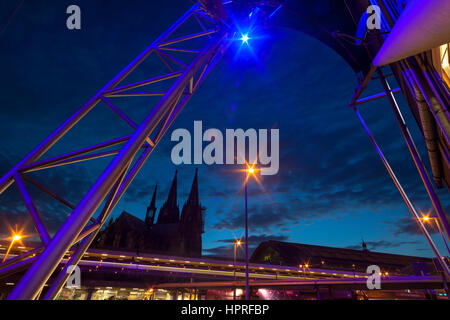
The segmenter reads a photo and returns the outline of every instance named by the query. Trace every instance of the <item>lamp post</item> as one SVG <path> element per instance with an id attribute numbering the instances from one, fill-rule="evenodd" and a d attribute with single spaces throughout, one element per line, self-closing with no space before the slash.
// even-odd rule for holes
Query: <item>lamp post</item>
<path id="1" fill-rule="evenodd" d="M 450 254 L 450 249 L 444 235 L 442 230 L 439 224 L 439 222 L 435 217 L 431 217 L 428 215 L 426 215 L 422 217 L 422 220 L 425 222 L 434 221 L 444 242 L 444 243 L 449 254 Z"/>
<path id="2" fill-rule="evenodd" d="M 10 251 L 12 248 L 14 244 L 14 242 L 19 241 L 22 239 L 22 236 L 18 234 L 14 234 L 11 239 L 11 241 L 6 253 L 2 261 L 2 263 L 5 262 L 8 256 Z"/>
<path id="3" fill-rule="evenodd" d="M 241 246 L 241 240 L 236 240 L 234 243 L 234 281 L 236 281 L 236 258 L 237 246 Z M 236 300 L 236 288 L 234 288 L 233 295 L 233 300 Z"/>
<path id="4" fill-rule="evenodd" d="M 249 287 L 249 274 L 248 243 L 248 205 L 247 186 L 247 182 L 250 176 L 250 175 L 254 174 L 255 170 L 253 167 L 248 167 L 246 171 L 245 183 L 244 187 L 245 191 L 245 245 L 246 267 L 246 300 L 249 300 L 250 296 Z"/>
<path id="5" fill-rule="evenodd" d="M 303 274 L 306 278 L 306 269 L 310 268 L 309 267 L 309 261 L 308 263 L 302 264 L 299 265 L 299 268 L 302 269 L 303 269 Z"/>

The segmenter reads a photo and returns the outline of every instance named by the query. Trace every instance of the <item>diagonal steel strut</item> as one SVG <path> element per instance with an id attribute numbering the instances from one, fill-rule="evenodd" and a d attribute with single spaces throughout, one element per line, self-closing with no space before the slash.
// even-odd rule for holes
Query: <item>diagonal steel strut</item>
<path id="1" fill-rule="evenodd" d="M 202 12 L 207 17 L 208 13 L 197 3 L 181 17 L 165 32 L 43 142 L 0 180 L 0 194 L 16 181 L 23 183 L 22 179 L 17 179 L 31 168 L 36 171 L 100 157 L 115 155 L 113 159 L 56 233 L 50 240 L 44 237 L 42 252 L 34 259 L 30 259 L 31 266 L 9 295 L 7 299 L 36 299 L 70 247 L 78 241 L 83 240 L 67 266 L 76 265 L 112 211 L 165 133 L 225 51 L 229 44 L 229 38 L 224 27 L 218 23 L 213 24 L 211 19 L 205 19 L 203 24 L 208 25 L 207 31 L 201 29 L 184 36 L 173 37 L 174 33 L 179 30 L 188 19 L 198 19 L 198 13 Z M 130 135 L 54 158 L 38 162 L 41 157 L 78 122 L 82 119 L 101 101 L 114 108 L 107 98 L 123 99 L 129 96 L 161 96 L 160 100 L 140 124 L 136 125 L 121 111 L 115 110 L 118 116 L 129 123 L 134 132 Z M 157 54 L 169 68 L 171 73 L 129 85 L 117 86 L 125 79 L 152 53 Z M 164 93 L 151 91 L 138 93 L 129 90 L 168 80 L 175 81 Z M 44 299 L 55 298 L 69 275 L 63 267 Z M 28 262 L 25 254 L 22 258 L 0 265 L 0 274 L 3 266 L 10 272 L 17 264 L 17 270 Z M 168 54 L 160 55 L 161 50 L 183 53 L 192 57 L 188 62 L 183 62 Z M 188 48 L 190 39 L 204 39 L 205 44 L 200 50 Z M 24 199 L 29 201 L 30 214 L 35 217 L 37 212 L 31 202 L 31 198 L 22 187 Z M 120 149 L 92 154 L 88 154 L 93 151 L 98 151 L 119 143 L 123 143 Z M 43 234 L 45 229 L 41 220 L 35 218 L 35 226 Z M 107 199 L 98 217 L 94 220 L 93 215 L 102 204 Z M 172 44 L 184 46 L 182 50 L 170 47 Z M 44 187 L 40 189 L 53 193 Z M 58 197 L 63 203 L 68 201 Z"/>

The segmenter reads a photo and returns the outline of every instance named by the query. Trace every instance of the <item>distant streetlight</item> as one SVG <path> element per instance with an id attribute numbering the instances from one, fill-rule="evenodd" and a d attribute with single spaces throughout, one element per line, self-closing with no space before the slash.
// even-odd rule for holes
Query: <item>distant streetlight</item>
<path id="1" fill-rule="evenodd" d="M 2 261 L 2 263 L 5 262 L 15 242 L 20 241 L 22 238 L 22 236 L 18 234 L 14 234 L 11 238 L 11 241 L 7 251 Z"/>
<path id="2" fill-rule="evenodd" d="M 236 257 L 237 249 L 238 245 L 239 247 L 241 246 L 241 242 L 240 240 L 236 240 L 234 243 L 234 262 L 235 274 L 236 272 Z M 236 278 L 236 276 L 234 273 L 234 277 Z"/>
<path id="3" fill-rule="evenodd" d="M 152 296 L 154 292 L 154 290 L 155 289 L 151 288 L 147 290 L 145 294 L 145 299 L 148 300 L 152 300 Z"/>
<path id="4" fill-rule="evenodd" d="M 299 268 L 302 269 L 303 267 L 303 274 L 306 275 L 306 269 L 310 268 L 309 267 L 309 262 L 306 263 L 302 265 L 303 264 L 299 264 Z"/>
<path id="5" fill-rule="evenodd" d="M 439 223 L 438 219 L 434 217 L 430 217 L 429 215 L 423 215 L 421 219 L 423 220 L 421 221 L 427 222 L 434 221 L 444 242 L 448 252 L 450 255 L 450 249 L 444 235 L 442 230 L 439 224 Z"/>

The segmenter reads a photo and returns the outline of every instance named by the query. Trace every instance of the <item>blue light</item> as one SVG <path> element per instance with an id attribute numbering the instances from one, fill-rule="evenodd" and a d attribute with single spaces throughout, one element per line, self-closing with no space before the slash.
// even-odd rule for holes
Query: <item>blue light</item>
<path id="1" fill-rule="evenodd" d="M 240 40 L 244 43 L 248 44 L 248 42 L 249 38 L 247 34 L 246 34 L 242 35 L 242 36 Z"/>

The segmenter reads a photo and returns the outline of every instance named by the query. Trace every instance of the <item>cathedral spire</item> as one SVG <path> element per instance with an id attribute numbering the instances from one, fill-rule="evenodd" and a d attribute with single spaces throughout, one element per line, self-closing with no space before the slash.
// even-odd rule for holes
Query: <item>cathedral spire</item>
<path id="1" fill-rule="evenodd" d="M 202 248 L 202 234 L 204 231 L 204 219 L 203 215 L 205 208 L 200 205 L 198 187 L 198 170 L 196 169 L 194 178 L 189 196 L 182 209 L 181 216 L 181 227 L 180 225 L 181 239 L 180 244 L 183 251 L 190 256 L 201 256 Z"/>
<path id="2" fill-rule="evenodd" d="M 154 224 L 154 220 L 156 212 L 156 201 L 157 185 L 155 185 L 155 187 L 151 202 L 149 206 L 147 207 L 147 211 L 145 219 L 145 222 L 147 226 L 151 226 Z"/>
<path id="3" fill-rule="evenodd" d="M 179 210 L 177 202 L 177 171 L 176 171 L 169 193 L 168 197 L 166 201 L 160 211 L 159 214 L 157 223 L 174 223 L 179 222 Z"/>
<path id="4" fill-rule="evenodd" d="M 196 168 L 195 174 L 193 182 L 189 196 L 188 201 L 187 199 L 187 204 L 193 206 L 199 206 L 199 202 L 198 183 L 198 169 Z"/>
<path id="5" fill-rule="evenodd" d="M 172 183 L 167 200 L 166 202 L 168 206 L 172 207 L 176 207 L 177 205 L 177 170 L 176 170 L 174 178 L 172 182 Z"/>

